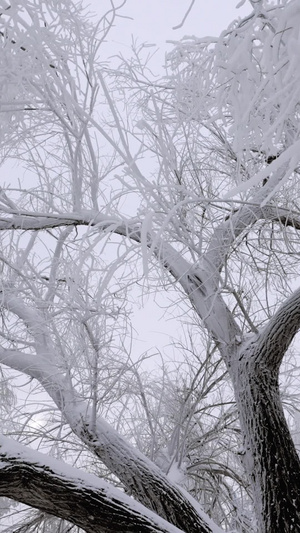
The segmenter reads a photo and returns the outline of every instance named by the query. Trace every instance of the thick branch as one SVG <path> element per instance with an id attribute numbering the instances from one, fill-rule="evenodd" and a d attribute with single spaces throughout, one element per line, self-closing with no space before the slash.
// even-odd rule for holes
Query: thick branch
<path id="1" fill-rule="evenodd" d="M 59 372 L 56 366 L 43 358 L 11 350 L 0 350 L 0 362 L 37 379 L 55 402 L 74 432 L 101 461 L 121 480 L 128 490 L 143 504 L 171 523 L 190 533 L 210 533 L 209 519 L 203 512 L 202 516 L 190 501 L 186 499 L 178 487 L 172 483 L 160 470 L 160 469 L 140 452 L 135 449 L 102 418 L 98 417 L 95 425 L 93 418 L 93 414 L 87 403 L 82 399 Z"/>
<path id="2" fill-rule="evenodd" d="M 223 300 L 212 283 L 212 269 L 201 269 L 192 265 L 175 249 L 156 235 L 142 230 L 143 222 L 136 219 L 129 219 L 107 216 L 101 213 L 92 211 L 88 211 L 79 214 L 55 215 L 47 216 L 40 213 L 31 213 L 27 212 L 21 215 L 14 215 L 8 220 L 0 220 L 0 230 L 18 229 L 27 230 L 42 230 L 55 227 L 84 225 L 95 227 L 100 231 L 107 233 L 114 233 L 128 238 L 138 243 L 143 243 L 158 260 L 163 267 L 170 272 L 173 277 L 182 287 L 209 331 L 218 342 L 225 345 L 234 342 L 235 336 L 240 334 L 239 328 L 233 319 Z"/>
<path id="3" fill-rule="evenodd" d="M 219 280 L 219 274 L 223 267 L 226 259 L 236 239 L 244 232 L 252 227 L 257 221 L 262 220 L 274 221 L 286 226 L 292 227 L 298 231 L 300 228 L 300 217 L 291 213 L 285 209 L 271 205 L 261 206 L 262 200 L 266 197 L 267 187 L 263 187 L 254 197 L 244 204 L 236 211 L 234 211 L 230 217 L 217 227 L 211 240 L 207 253 L 205 254 L 204 261 L 208 266 L 210 274 L 215 286 L 218 286 Z"/>
<path id="4" fill-rule="evenodd" d="M 281 363 L 284 356 L 294 337 L 300 328 L 300 289 L 298 289 L 285 301 L 263 330 L 259 336 L 256 349 L 256 361 L 265 365 L 274 373 L 278 372 Z"/>
<path id="5" fill-rule="evenodd" d="M 88 533 L 112 533 L 118 531 L 133 533 L 181 533 L 179 529 L 164 520 L 114 487 L 92 475 L 81 472 L 61 462 L 25 447 L 5 437 L 0 437 L 0 496 L 5 496 L 39 509 L 42 511 L 67 520 L 82 528 Z"/>

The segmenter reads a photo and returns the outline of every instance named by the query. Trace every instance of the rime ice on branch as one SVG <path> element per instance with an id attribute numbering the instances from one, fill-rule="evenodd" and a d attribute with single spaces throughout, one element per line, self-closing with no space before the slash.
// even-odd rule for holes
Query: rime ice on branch
<path id="1" fill-rule="evenodd" d="M 102 46 L 122 12 L 112 4 L 96 26 L 79 2 L 4 2 L 0 9 L 1 159 L 4 179 L 0 193 L 1 285 L 1 418 L 6 436 L 0 439 L 0 494 L 38 510 L 33 518 L 29 509 L 20 519 L 27 531 L 41 531 L 41 527 L 64 527 L 65 519 L 86 531 L 109 533 L 121 527 L 123 531 L 187 532 L 191 533 L 296 531 L 300 522 L 299 460 L 290 429 L 299 406 L 299 363 L 291 347 L 299 328 L 299 290 L 295 290 L 299 269 L 299 90 L 300 9 L 298 1 L 249 2 L 249 15 L 232 23 L 218 38 L 184 38 L 168 56 L 165 77 L 159 81 L 152 75 L 146 47 L 134 48 L 131 59 L 118 57 L 110 64 L 102 59 Z M 162 305 L 181 324 L 171 352 L 156 349 L 140 354 L 132 315 L 148 298 L 160 317 Z M 284 360 L 283 389 L 279 393 L 279 374 Z M 13 528 L 21 523 L 15 514 Z M 44 451 L 37 456 L 31 448 Z"/>

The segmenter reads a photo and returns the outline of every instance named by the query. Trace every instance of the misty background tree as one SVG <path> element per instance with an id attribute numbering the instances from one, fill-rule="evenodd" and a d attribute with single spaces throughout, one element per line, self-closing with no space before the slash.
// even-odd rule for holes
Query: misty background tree
<path id="1" fill-rule="evenodd" d="M 300 6 L 296 0 L 249 2 L 249 15 L 232 23 L 217 39 L 189 37 L 173 45 L 162 79 L 152 76 L 148 47 L 135 45 L 131 58 L 113 57 L 110 63 L 101 58 L 101 50 L 124 5 L 111 7 L 96 24 L 81 3 L 26 0 L 22 2 L 2 1 L 0 10 L 1 158 L 1 391 L 0 488 L 3 531 L 172 532 L 202 533 L 228 531 L 300 531 L 299 396 L 299 358 L 294 340 L 300 326 L 299 251 L 299 95 Z M 148 301 L 159 317 L 174 319 L 176 332 L 171 348 L 140 350 L 134 318 Z"/>

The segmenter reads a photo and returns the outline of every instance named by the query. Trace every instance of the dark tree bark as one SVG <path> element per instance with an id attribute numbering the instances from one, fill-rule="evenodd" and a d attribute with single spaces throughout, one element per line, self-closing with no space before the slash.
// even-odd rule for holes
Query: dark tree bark
<path id="1" fill-rule="evenodd" d="M 300 326 L 300 291 L 298 290 L 286 301 L 270 321 L 266 328 L 242 349 L 230 368 L 240 415 L 241 426 L 244 434 L 244 462 L 251 481 L 259 529 L 259 533 L 282 532 L 300 532 L 300 461 L 290 434 L 284 414 L 280 397 L 278 379 L 280 364 L 284 355 Z"/>
<path id="2" fill-rule="evenodd" d="M 88 476 L 80 476 L 80 471 L 67 466 L 67 470 L 61 469 L 60 461 L 45 459 L 46 464 L 43 464 L 43 455 L 6 439 L 2 440 L 2 446 L 0 450 L 0 496 L 5 496 L 66 520 L 82 528 L 88 533 L 111 533 L 112 531 L 128 533 L 180 533 L 180 529 L 167 522 L 147 509 L 105 482 L 98 482 L 96 477 L 93 485 L 93 475 L 89 484 Z M 10 441 L 14 451 L 9 452 Z"/>

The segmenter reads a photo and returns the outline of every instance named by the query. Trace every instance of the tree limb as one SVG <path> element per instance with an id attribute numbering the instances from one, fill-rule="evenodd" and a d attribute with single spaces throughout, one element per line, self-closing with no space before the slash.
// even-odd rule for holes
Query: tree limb
<path id="1" fill-rule="evenodd" d="M 45 512 L 66 520 L 82 528 L 88 533 L 111 533 L 117 531 L 129 533 L 178 533 L 183 532 L 117 489 L 97 477 L 71 467 L 62 462 L 30 449 L 4 436 L 0 436 L 0 496 L 8 497 Z"/>
<path id="2" fill-rule="evenodd" d="M 202 517 L 191 501 L 186 499 L 179 488 L 173 483 L 166 476 L 159 468 L 140 452 L 134 448 L 103 419 L 98 417 L 95 424 L 92 411 L 88 404 L 82 399 L 59 371 L 56 365 L 39 356 L 28 354 L 13 350 L 0 350 L 0 362 L 14 369 L 22 372 L 38 380 L 60 410 L 73 431 L 98 458 L 117 476 L 136 499 L 165 519 L 181 528 L 186 527 L 190 533 L 210 533 L 209 518 L 203 513 Z"/>
<path id="3" fill-rule="evenodd" d="M 274 373 L 278 372 L 281 363 L 284 356 L 294 337 L 300 328 L 300 289 L 297 289 L 281 306 L 265 327 L 260 334 L 257 342 L 255 359 L 268 367 Z"/>
<path id="4" fill-rule="evenodd" d="M 193 265 L 188 261 L 176 249 L 156 235 L 147 232 L 145 245 L 159 261 L 163 268 L 169 271 L 174 278 L 182 287 L 208 329 L 219 343 L 231 345 L 235 340 L 235 336 L 241 334 L 239 329 L 218 291 L 218 287 L 212 286 L 213 275 L 211 267 L 207 270 Z M 94 227 L 106 233 L 114 233 L 128 238 L 138 243 L 142 243 L 143 236 L 142 227 L 143 221 L 136 218 L 132 219 L 127 219 L 119 217 L 114 217 L 92 211 L 85 211 L 84 213 L 60 215 L 44 215 L 40 213 L 25 213 L 11 216 L 9 220 L 0 219 L 0 230 L 16 229 L 27 230 L 41 230 L 58 227 L 84 225 Z M 232 239 L 230 230 L 228 238 Z"/>

